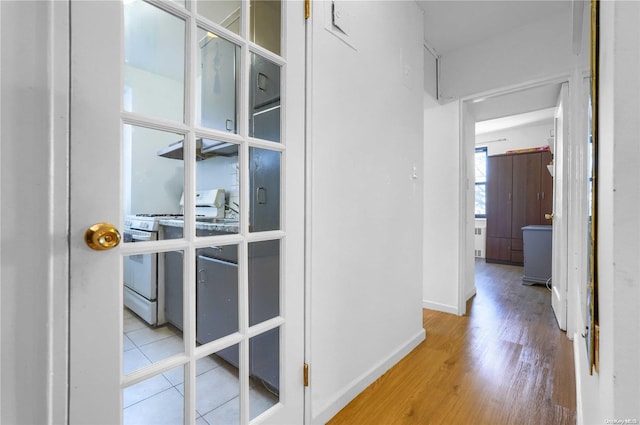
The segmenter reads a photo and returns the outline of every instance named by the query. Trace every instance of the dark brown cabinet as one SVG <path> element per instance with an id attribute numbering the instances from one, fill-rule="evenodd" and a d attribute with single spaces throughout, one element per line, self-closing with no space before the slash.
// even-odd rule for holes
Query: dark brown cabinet
<path id="1" fill-rule="evenodd" d="M 487 197 L 486 212 L 487 222 L 486 257 L 487 261 L 492 260 L 503 262 L 511 262 L 511 256 L 510 250 L 512 226 L 512 180 L 513 160 L 511 156 L 502 155 L 489 157 L 487 164 Z"/>
<path id="2" fill-rule="evenodd" d="M 522 226 L 552 223 L 545 218 L 545 214 L 551 213 L 553 196 L 552 191 L 552 178 L 546 166 L 553 159 L 550 151 L 490 156 L 487 163 L 487 198 L 486 213 L 487 221 L 486 262 L 506 263 L 522 265 L 524 260 Z"/>

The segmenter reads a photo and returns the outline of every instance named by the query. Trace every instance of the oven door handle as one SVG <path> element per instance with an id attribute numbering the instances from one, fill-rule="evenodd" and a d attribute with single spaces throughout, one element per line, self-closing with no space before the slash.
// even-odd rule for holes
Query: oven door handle
<path id="1" fill-rule="evenodd" d="M 152 240 L 152 233 L 148 232 L 144 232 L 125 230 L 123 233 L 124 242 L 137 242 L 148 241 Z"/>

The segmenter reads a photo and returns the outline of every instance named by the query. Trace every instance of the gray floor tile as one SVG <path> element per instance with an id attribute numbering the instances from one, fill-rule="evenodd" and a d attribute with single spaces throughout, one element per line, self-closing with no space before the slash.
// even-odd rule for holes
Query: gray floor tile
<path id="1" fill-rule="evenodd" d="M 175 334 L 170 328 L 165 326 L 166 327 L 154 328 L 156 329 L 146 327 L 128 332 L 126 334 L 132 341 L 134 343 L 139 347 L 146 344 L 173 336 L 175 336 Z"/>
<path id="2" fill-rule="evenodd" d="M 162 392 L 167 389 L 172 387 L 171 383 L 161 375 L 158 375 L 130 387 L 124 389 L 123 394 L 123 407 L 128 407 Z"/>
<path id="3" fill-rule="evenodd" d="M 123 335 L 123 351 L 125 352 L 132 349 L 136 348 L 135 344 L 125 335 Z"/>
<path id="4" fill-rule="evenodd" d="M 213 359 L 211 355 L 206 357 L 198 360 L 196 364 L 196 376 L 198 376 L 220 366 L 222 360 L 214 358 Z M 164 373 L 164 376 L 175 386 L 184 383 L 184 373 L 182 369 L 179 370 L 175 369 Z"/>
<path id="5" fill-rule="evenodd" d="M 202 416 L 235 397 L 239 396 L 239 382 L 237 377 L 237 373 L 232 372 L 232 368 L 218 367 L 201 375 L 196 378 L 196 409 Z M 184 385 L 182 384 L 176 387 L 184 395 Z"/>
<path id="6" fill-rule="evenodd" d="M 198 425 L 211 425 L 202 417 L 198 417 L 196 420 L 195 424 Z"/>
<path id="7" fill-rule="evenodd" d="M 209 425 L 239 425 L 239 398 L 236 397 L 203 416 Z"/>
<path id="8" fill-rule="evenodd" d="M 147 323 L 134 314 L 133 314 L 128 317 L 125 317 L 123 321 L 123 329 L 124 333 L 148 327 Z"/>
<path id="9" fill-rule="evenodd" d="M 151 364 L 150 360 L 137 348 L 132 349 L 124 352 L 123 357 L 123 373 L 127 374 L 147 366 Z"/>
<path id="10" fill-rule="evenodd" d="M 279 402 L 279 397 L 273 394 L 264 388 L 260 387 L 259 385 L 249 387 L 249 401 L 250 419 L 252 420 Z"/>
<path id="11" fill-rule="evenodd" d="M 183 353 L 184 351 L 184 344 L 181 338 L 172 334 L 167 337 L 138 347 L 153 363 L 164 359 L 176 354 Z"/>
<path id="12" fill-rule="evenodd" d="M 151 424 L 156 425 L 176 425 L 183 424 L 183 413 L 184 409 L 183 404 L 183 398 L 175 388 L 169 388 L 155 396 L 142 401 L 124 409 L 123 414 L 123 423 L 126 425 L 147 425 Z"/>

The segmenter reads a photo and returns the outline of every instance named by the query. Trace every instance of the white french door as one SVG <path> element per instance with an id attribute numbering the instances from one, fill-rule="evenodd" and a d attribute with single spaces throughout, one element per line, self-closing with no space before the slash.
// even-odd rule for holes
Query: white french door
<path id="1" fill-rule="evenodd" d="M 304 35 L 303 3 L 295 1 L 154 1 L 71 1 L 70 284 L 69 423 L 125 423 L 246 424 L 250 422 L 282 424 L 303 423 L 304 289 Z M 112 249 L 93 250 L 85 242 L 87 228 L 100 222 L 110 223 L 122 233 L 127 216 L 139 214 L 183 213 L 182 217 L 159 221 L 157 240 L 133 243 L 126 238 Z M 151 321 L 124 300 L 124 263 L 145 257 L 155 263 L 155 299 L 129 290 L 128 295 L 158 313 Z M 198 202 L 197 190 L 224 191 L 212 217 Z M 93 233 L 97 246 L 107 248 L 113 239 L 107 223 L 104 237 Z"/>

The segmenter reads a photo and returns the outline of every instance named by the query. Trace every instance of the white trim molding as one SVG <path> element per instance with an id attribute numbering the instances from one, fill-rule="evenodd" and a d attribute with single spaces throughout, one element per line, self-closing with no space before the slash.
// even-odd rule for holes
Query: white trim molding
<path id="1" fill-rule="evenodd" d="M 328 403 L 322 408 L 320 413 L 313 418 L 311 423 L 319 425 L 325 424 L 359 394 L 395 365 L 422 342 L 423 342 L 426 336 L 425 330 L 423 329 L 416 334 L 393 352 L 386 358 L 360 376 L 355 379 L 348 385 Z"/>
<path id="2" fill-rule="evenodd" d="M 431 310 L 458 315 L 458 306 L 442 304 L 440 303 L 423 300 L 423 308 L 426 309 Z"/>

